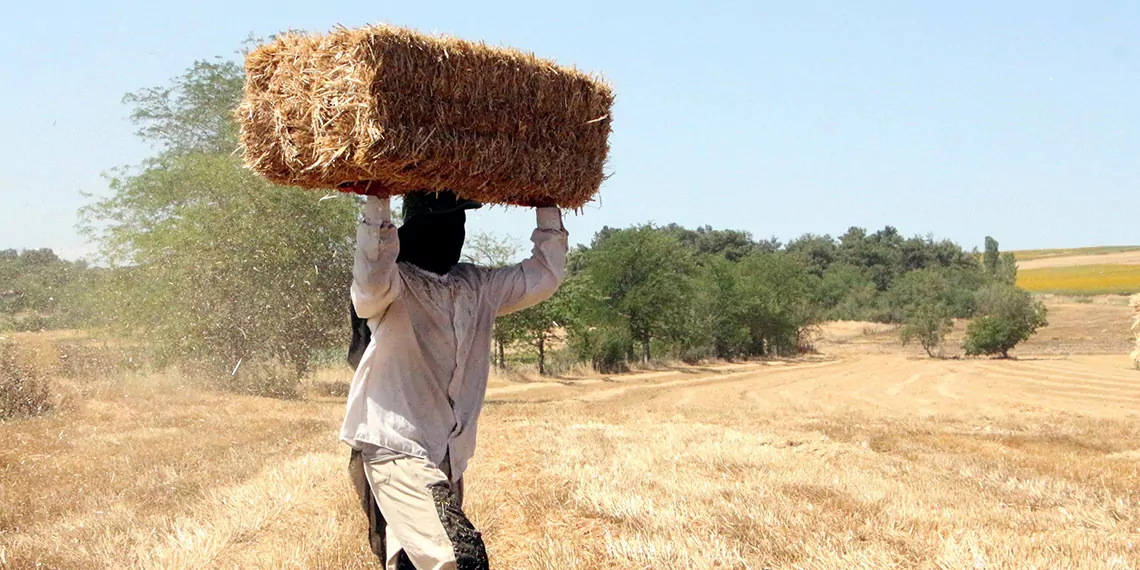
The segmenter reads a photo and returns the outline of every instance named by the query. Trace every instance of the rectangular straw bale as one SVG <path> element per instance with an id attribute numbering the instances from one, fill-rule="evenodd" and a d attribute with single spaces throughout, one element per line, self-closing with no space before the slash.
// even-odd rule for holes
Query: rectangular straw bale
<path id="1" fill-rule="evenodd" d="M 592 198 L 603 180 L 611 124 L 612 90 L 602 79 L 521 52 L 452 38 L 428 36 L 407 29 L 388 26 L 372 26 L 355 29 L 339 28 L 326 35 L 285 34 L 247 55 L 244 99 L 238 111 L 246 163 L 251 169 L 274 182 L 308 188 L 334 188 L 345 183 L 372 180 L 385 184 L 394 195 L 416 190 L 452 190 L 464 197 L 490 203 L 521 204 L 532 198 L 552 198 L 562 207 L 579 208 Z"/>

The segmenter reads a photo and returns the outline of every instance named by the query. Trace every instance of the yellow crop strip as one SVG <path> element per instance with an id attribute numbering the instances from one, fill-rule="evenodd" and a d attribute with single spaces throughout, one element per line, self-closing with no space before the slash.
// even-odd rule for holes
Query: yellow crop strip
<path id="1" fill-rule="evenodd" d="M 1140 292 L 1140 265 L 1089 265 L 1083 266 L 1035 269 L 1018 271 L 1017 285 L 1031 291 L 1045 293 L 1076 294 L 1128 294 Z"/>

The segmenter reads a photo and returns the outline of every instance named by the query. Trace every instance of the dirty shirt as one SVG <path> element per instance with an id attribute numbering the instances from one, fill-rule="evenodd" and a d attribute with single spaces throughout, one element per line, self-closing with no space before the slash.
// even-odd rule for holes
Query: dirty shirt
<path id="1" fill-rule="evenodd" d="M 528 308 L 554 295 L 564 276 L 568 239 L 558 208 L 538 208 L 538 228 L 532 233 L 533 255 L 516 265 L 490 269 L 463 263 L 441 276 L 406 263 L 396 263 L 400 245 L 397 229 L 385 220 L 365 218 L 358 227 L 351 296 L 357 314 L 367 321 L 373 335 L 351 382 L 340 439 L 370 456 L 407 455 L 422 457 L 446 469 L 453 481 L 460 480 L 475 449 L 477 422 L 484 400 L 490 365 L 492 327 L 495 317 Z"/>

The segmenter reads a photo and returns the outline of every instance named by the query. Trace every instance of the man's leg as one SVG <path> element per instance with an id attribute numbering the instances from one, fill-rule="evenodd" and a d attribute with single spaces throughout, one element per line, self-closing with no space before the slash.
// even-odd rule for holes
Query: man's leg
<path id="1" fill-rule="evenodd" d="M 425 459 L 414 457 L 402 457 L 366 463 L 365 470 L 373 495 L 388 524 L 388 529 L 418 570 L 484 570 L 489 567 L 482 538 L 464 514 L 458 503 L 458 498 L 443 472 Z"/>
<path id="2" fill-rule="evenodd" d="M 368 537 L 370 548 L 387 570 L 415 570 L 407 555 L 401 551 L 397 540 L 392 537 L 385 520 L 377 505 L 367 479 L 365 463 L 360 450 L 352 450 L 350 457 L 349 470 L 350 478 L 369 522 Z"/>
<path id="3" fill-rule="evenodd" d="M 385 522 L 376 504 L 370 489 L 365 470 L 365 464 L 360 451 L 353 449 L 350 456 L 349 469 L 350 478 L 369 522 L 368 539 L 371 550 L 379 557 L 382 562 L 386 560 Z"/>

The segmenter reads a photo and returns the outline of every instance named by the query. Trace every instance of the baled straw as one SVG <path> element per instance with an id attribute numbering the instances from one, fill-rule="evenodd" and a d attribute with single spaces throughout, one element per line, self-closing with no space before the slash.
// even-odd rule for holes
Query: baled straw
<path id="1" fill-rule="evenodd" d="M 489 203 L 524 204 L 536 198 L 550 198 L 563 207 L 579 208 L 591 199 L 603 181 L 611 121 L 612 89 L 601 79 L 522 52 L 452 38 L 427 36 L 395 26 L 372 26 L 356 29 L 337 29 L 326 35 L 285 34 L 247 55 L 244 99 L 238 111 L 246 162 L 251 169 L 274 182 L 310 188 L 335 188 L 349 182 L 377 181 L 395 195 L 414 190 L 452 190 L 464 197 Z"/>

